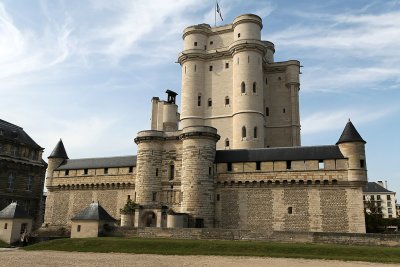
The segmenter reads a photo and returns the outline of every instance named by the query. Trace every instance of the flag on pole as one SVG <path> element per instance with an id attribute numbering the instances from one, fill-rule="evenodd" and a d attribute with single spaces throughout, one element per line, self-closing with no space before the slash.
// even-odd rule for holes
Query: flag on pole
<path id="1" fill-rule="evenodd" d="M 216 5 L 216 10 L 220 17 L 223 22 L 222 14 L 220 8 L 218 4 L 218 1 Z"/>

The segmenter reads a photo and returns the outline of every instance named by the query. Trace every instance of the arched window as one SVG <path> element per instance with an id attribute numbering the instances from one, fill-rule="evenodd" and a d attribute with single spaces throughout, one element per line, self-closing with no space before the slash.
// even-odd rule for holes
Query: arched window
<path id="1" fill-rule="evenodd" d="M 241 84 L 241 93 L 245 93 L 246 91 L 245 84 L 243 81 Z"/>
<path id="2" fill-rule="evenodd" d="M 198 106 L 201 106 L 201 94 L 199 94 L 198 97 L 197 101 L 198 99 Z"/>
<path id="3" fill-rule="evenodd" d="M 253 85 L 253 93 L 256 93 L 256 82 L 254 82 Z"/>
<path id="4" fill-rule="evenodd" d="M 230 100 L 228 96 L 226 96 L 225 99 L 225 105 L 229 105 L 230 104 Z"/>
<path id="5" fill-rule="evenodd" d="M 225 147 L 229 147 L 230 145 L 229 139 L 227 137 L 225 140 Z"/>
<path id="6" fill-rule="evenodd" d="M 245 138 L 246 136 L 246 128 L 244 125 L 242 128 L 242 138 Z"/>
<path id="7" fill-rule="evenodd" d="M 258 131 L 257 127 L 254 127 L 254 138 L 257 138 L 258 136 Z"/>

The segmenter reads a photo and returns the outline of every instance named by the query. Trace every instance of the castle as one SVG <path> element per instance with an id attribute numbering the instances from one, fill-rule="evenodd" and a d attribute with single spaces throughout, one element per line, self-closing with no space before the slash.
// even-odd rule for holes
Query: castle
<path id="1" fill-rule="evenodd" d="M 299 88 L 300 63 L 296 60 L 274 62 L 274 43 L 261 40 L 262 19 L 256 15 L 246 14 L 236 17 L 232 24 L 212 28 L 206 24 L 191 26 L 183 31 L 184 48 L 178 58 L 182 71 L 181 115 L 175 102 L 177 93 L 167 90 L 168 98 L 165 102 L 156 97 L 152 99 L 151 129 L 139 132 L 135 140 L 138 147 L 136 156 L 81 159 L 69 159 L 61 139 L 49 157 L 47 181 L 48 196 L 46 202 L 45 223 L 50 226 L 70 226 L 70 219 L 94 201 L 98 201 L 115 219 L 120 217 L 120 210 L 129 198 L 137 204 L 134 221 L 135 227 L 194 227 L 271 230 L 278 231 L 365 232 L 362 190 L 367 181 L 364 141 L 350 121 L 335 145 L 300 147 Z"/>

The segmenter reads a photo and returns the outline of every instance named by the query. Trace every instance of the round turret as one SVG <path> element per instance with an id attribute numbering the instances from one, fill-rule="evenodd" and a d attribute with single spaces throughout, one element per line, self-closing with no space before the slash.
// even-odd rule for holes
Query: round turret
<path id="1" fill-rule="evenodd" d="M 198 24 L 200 25 L 196 25 L 188 27 L 184 30 L 183 36 L 184 44 L 184 51 L 187 50 L 206 50 L 205 47 L 207 46 L 208 38 L 208 33 L 211 32 L 211 28 L 210 25 L 206 24 Z"/>
<path id="2" fill-rule="evenodd" d="M 235 18 L 233 22 L 234 34 L 234 41 L 242 40 L 244 39 L 248 39 L 261 40 L 262 19 L 258 16 L 253 14 L 245 14 L 239 16 Z"/>
<path id="3" fill-rule="evenodd" d="M 214 227 L 214 192 L 213 169 L 213 164 L 215 159 L 216 147 L 216 143 L 220 138 L 215 128 L 204 126 L 202 127 L 187 127 L 183 129 L 180 138 L 183 144 L 182 164 L 182 174 L 181 189 L 183 194 L 181 207 L 181 212 L 188 213 L 192 219 L 192 225 L 198 227 Z"/>
<path id="4" fill-rule="evenodd" d="M 344 129 L 341 136 L 338 141 L 337 144 L 340 150 L 344 156 L 348 158 L 348 181 L 359 181 L 366 182 L 367 180 L 366 155 L 365 157 L 365 142 L 360 135 L 350 120 L 349 120 Z"/>
<path id="5" fill-rule="evenodd" d="M 135 182 L 135 202 L 141 205 L 153 205 L 158 203 L 159 196 L 162 189 L 161 182 L 162 152 L 162 142 L 164 139 L 163 132 L 150 130 L 139 132 L 137 137 L 135 138 L 135 142 L 138 146 L 137 153 L 137 174 Z"/>

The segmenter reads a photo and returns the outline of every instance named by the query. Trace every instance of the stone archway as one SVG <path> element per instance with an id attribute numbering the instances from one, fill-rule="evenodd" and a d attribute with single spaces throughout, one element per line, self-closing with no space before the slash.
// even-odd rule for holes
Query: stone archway
<path id="1" fill-rule="evenodd" d="M 144 227 L 156 227 L 157 223 L 157 218 L 156 214 L 152 211 L 146 211 L 142 216 L 141 222 Z"/>

